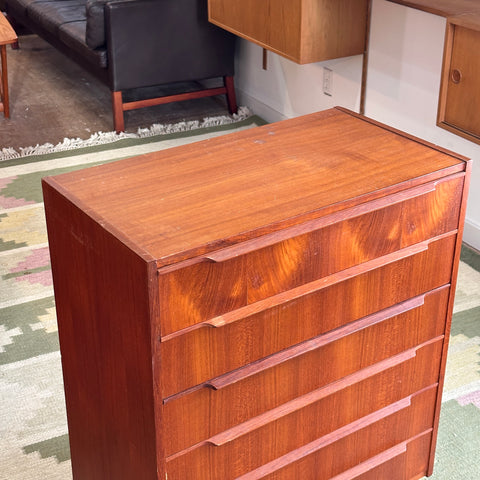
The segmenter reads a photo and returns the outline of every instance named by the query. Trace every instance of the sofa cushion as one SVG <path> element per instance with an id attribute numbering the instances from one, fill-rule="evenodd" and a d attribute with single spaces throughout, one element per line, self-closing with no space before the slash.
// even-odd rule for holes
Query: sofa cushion
<path id="1" fill-rule="evenodd" d="M 60 40 L 92 65 L 98 68 L 107 69 L 107 53 L 105 48 L 101 48 L 93 49 L 88 46 L 85 41 L 85 35 L 86 21 L 81 21 L 77 22 L 72 22 L 62 25 L 59 29 L 58 35 Z"/>
<path id="2" fill-rule="evenodd" d="M 104 46 L 106 41 L 105 36 L 105 24 L 104 7 L 106 3 L 111 3 L 117 1 L 124 1 L 122 0 L 86 0 L 86 16 L 87 20 L 86 31 L 86 42 L 89 47 L 96 48 Z"/>
<path id="3" fill-rule="evenodd" d="M 49 32 L 56 35 L 60 26 L 67 23 L 85 20 L 85 4 L 84 0 L 50 0 L 48 1 L 39 1 L 31 3 L 27 8 L 27 15 L 29 19 Z"/>

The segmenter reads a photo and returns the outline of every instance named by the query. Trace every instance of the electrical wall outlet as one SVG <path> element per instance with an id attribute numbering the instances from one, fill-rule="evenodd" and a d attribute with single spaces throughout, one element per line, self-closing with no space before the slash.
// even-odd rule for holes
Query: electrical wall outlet
<path id="1" fill-rule="evenodd" d="M 324 66 L 323 71 L 323 92 L 325 95 L 332 96 L 333 88 L 333 71 L 330 69 Z"/>

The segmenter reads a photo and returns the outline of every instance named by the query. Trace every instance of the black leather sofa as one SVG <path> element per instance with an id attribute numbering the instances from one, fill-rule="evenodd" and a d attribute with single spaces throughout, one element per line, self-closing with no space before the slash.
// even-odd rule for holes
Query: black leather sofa
<path id="1" fill-rule="evenodd" d="M 110 88 L 112 96 L 114 127 L 117 132 L 124 130 L 124 111 L 165 103 L 225 93 L 230 114 L 237 110 L 233 80 L 235 36 L 213 25 L 208 22 L 207 0 L 0 0 L 3 8 L 13 23 L 22 25 L 43 38 L 94 74 Z M 154 98 L 149 98 L 128 102 L 124 101 L 124 92 L 146 87 L 216 78 L 224 78 L 218 86 Z"/>

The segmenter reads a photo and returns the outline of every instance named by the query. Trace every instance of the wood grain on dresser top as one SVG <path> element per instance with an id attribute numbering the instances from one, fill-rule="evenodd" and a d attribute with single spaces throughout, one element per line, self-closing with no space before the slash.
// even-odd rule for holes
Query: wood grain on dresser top
<path id="1" fill-rule="evenodd" d="M 160 266 L 206 254 L 241 241 L 249 240 L 342 210 L 354 204 L 364 202 L 426 183 L 456 172 L 465 171 L 465 158 L 402 135 L 342 109 L 332 109 L 238 133 L 57 176 L 46 180 L 67 197 L 145 258 L 155 259 Z"/>

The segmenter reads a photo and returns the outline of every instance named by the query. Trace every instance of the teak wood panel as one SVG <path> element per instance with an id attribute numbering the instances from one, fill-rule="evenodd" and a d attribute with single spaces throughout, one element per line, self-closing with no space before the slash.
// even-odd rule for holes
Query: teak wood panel
<path id="1" fill-rule="evenodd" d="M 214 362 L 200 352 L 214 336 L 194 335 L 191 342 L 176 343 L 177 351 L 171 349 L 168 354 L 180 355 L 191 368 L 184 374 L 176 370 L 178 379 L 170 377 L 166 370 L 162 370 L 164 376 L 163 397 L 168 396 L 190 385 L 192 374 L 197 375 L 195 384 L 239 367 L 245 363 L 258 360 L 290 346 L 312 338 L 333 329 L 449 283 L 451 279 L 451 272 L 456 235 L 451 235 L 425 245 L 424 251 L 399 259 L 392 259 L 385 265 L 379 265 L 365 272 L 347 272 L 350 276 L 342 277 L 328 286 L 320 285 L 315 292 L 272 306 L 266 305 L 264 309 L 245 318 L 241 317 L 235 322 L 218 327 L 219 332 L 227 328 L 225 335 L 219 338 L 226 341 L 224 345 L 219 342 L 211 353 L 216 355 L 219 360 Z M 360 295 L 368 288 L 369 295 Z M 256 342 L 255 338 L 263 338 L 262 342 Z M 213 328 L 207 326 L 199 331 Z"/>
<path id="2" fill-rule="evenodd" d="M 441 314 L 446 312 L 446 297 L 449 289 L 444 287 L 439 291 L 420 296 L 357 320 L 355 314 L 345 315 L 345 322 L 349 324 L 343 327 L 341 319 L 335 321 L 327 320 L 327 326 L 323 325 L 322 313 L 330 318 L 341 317 L 345 311 L 341 305 L 328 302 L 323 310 L 318 312 L 310 331 L 325 330 L 322 336 L 308 340 L 309 344 L 294 344 L 295 336 L 281 340 L 269 340 L 270 345 L 264 348 L 265 338 L 275 339 L 282 335 L 281 327 L 288 325 L 289 318 L 278 324 L 273 323 L 270 328 L 260 326 L 255 329 L 255 323 L 236 324 L 236 328 L 222 328 L 217 336 L 214 330 L 207 330 L 206 335 L 201 334 L 177 338 L 162 345 L 162 364 L 166 366 L 162 371 L 162 383 L 164 387 L 164 398 L 186 390 L 190 387 L 219 389 L 253 375 L 256 372 L 260 373 L 297 356 L 298 352 L 318 346 L 327 351 L 335 350 L 335 342 L 344 345 L 355 340 L 356 336 L 363 338 L 368 327 L 373 331 L 391 328 L 400 321 L 394 318 L 401 317 L 408 325 L 411 320 L 421 330 L 405 334 L 389 345 L 387 350 L 393 353 L 395 349 L 414 345 L 416 340 L 426 341 L 432 331 L 437 332 L 438 327 L 434 321 L 428 321 L 428 313 L 438 312 L 438 318 L 442 318 Z M 347 371 L 349 363 L 346 359 L 333 370 L 324 373 L 334 375 Z M 365 367 L 366 356 L 363 361 L 357 358 L 354 349 L 351 354 L 352 369 L 356 358 Z M 345 293 L 345 299 L 349 295 L 343 284 L 338 297 Z M 256 360 L 255 367 L 243 368 L 243 366 Z M 282 351 L 279 355 L 273 353 L 268 357 L 261 353 Z M 329 333 L 328 325 L 341 330 Z M 431 298 L 436 298 L 438 303 L 433 306 Z M 262 322 L 262 317 L 257 317 L 257 323 Z M 284 344 L 292 341 L 294 346 Z M 420 318 L 426 315 L 423 324 Z M 382 355 L 380 350 L 374 355 Z M 259 363 L 261 358 L 269 358 Z"/>
<path id="3" fill-rule="evenodd" d="M 209 21 L 238 35 L 253 41 L 291 59 L 296 59 L 300 60 L 302 27 L 302 0 L 280 0 L 273 2 L 269 0 L 262 2 L 248 0 L 244 1 L 228 0 L 209 0 L 208 8 L 209 12 Z"/>
<path id="4" fill-rule="evenodd" d="M 457 172 L 465 172 L 465 159 L 375 123 L 339 109 L 333 109 L 201 142 L 56 176 L 51 182 L 77 204 L 84 205 L 95 219 L 146 260 L 153 259 L 161 266 L 189 259 L 268 234 L 278 233 L 285 229 L 371 200 L 419 186 Z"/>
<path id="5" fill-rule="evenodd" d="M 409 441 L 401 443 L 350 469 L 328 480 L 372 480 L 387 479 L 391 480 L 407 478 L 420 478 L 426 471 L 426 464 L 425 459 L 428 455 L 431 434 L 422 434 Z M 414 453 L 420 452 L 423 456 Z"/>
<path id="6" fill-rule="evenodd" d="M 44 181 L 44 197 L 55 294 L 69 432 L 70 449 L 75 478 L 93 480 L 130 480 L 134 478 L 157 479 L 157 456 L 162 447 L 156 440 L 154 417 L 153 377 L 151 363 L 152 356 L 149 319 L 154 315 L 155 304 L 150 302 L 150 285 L 147 279 L 154 274 L 155 265 L 146 263 L 81 210 Z"/>
<path id="7" fill-rule="evenodd" d="M 427 473 L 427 464 L 426 459 L 429 453 L 432 435 L 431 431 L 427 431 L 378 454 L 333 477 L 326 476 L 325 479 L 332 480 L 390 480 L 419 479 Z M 293 462 L 287 467 L 269 475 L 263 476 L 264 480 L 290 480 L 298 478 L 305 480 L 319 480 L 318 473 L 316 469 L 316 461 L 321 461 L 320 455 L 313 455 L 300 462 Z M 248 476 L 243 479 L 248 480 Z"/>
<path id="8" fill-rule="evenodd" d="M 207 445 L 221 447 L 252 435 L 266 427 L 270 430 L 273 424 L 293 423 L 299 414 L 309 417 L 315 411 L 315 425 L 310 426 L 311 432 L 303 431 L 304 435 L 315 437 L 319 435 L 325 435 L 361 417 L 401 400 L 399 389 L 394 387 L 396 380 L 402 378 L 404 389 L 412 394 L 421 387 L 431 385 L 437 378 L 435 369 L 427 366 L 426 358 L 432 361 L 433 367 L 438 366 L 442 344 L 442 338 L 432 340 L 426 344 L 407 351 L 348 376 L 325 387 L 310 392 L 265 413 L 207 439 L 194 446 L 167 458 L 168 461 Z M 380 385 L 389 385 L 387 394 Z M 349 406 L 357 401 L 355 410 Z M 358 400 L 360 390 L 362 394 L 362 401 Z M 293 432 L 296 428 L 287 428 Z M 334 405 L 338 405 L 335 410 Z"/>
<path id="9" fill-rule="evenodd" d="M 435 182 L 388 198 L 389 206 L 377 200 L 318 221 L 292 229 L 295 235 L 298 231 L 315 230 L 280 241 L 280 235 L 251 242 L 256 249 L 250 253 L 242 255 L 245 250 L 251 248 L 248 243 L 210 254 L 208 258 L 199 258 L 199 263 L 182 268 L 180 263 L 173 271 L 169 268 L 159 270 L 159 291 L 162 298 L 161 316 L 163 336 L 293 288 L 376 258 L 453 230 L 457 228 L 463 182 L 463 177 L 456 177 L 447 181 Z M 267 243 L 271 241 L 279 242 L 264 248 L 259 248 L 263 242 Z"/>
<path id="10" fill-rule="evenodd" d="M 300 64 L 317 62 L 335 58 L 364 54 L 367 23 L 367 0 L 264 0 L 260 2 L 256 0 L 209 0 L 209 21 L 239 36 L 247 39 Z"/>
<path id="11" fill-rule="evenodd" d="M 194 449 L 185 454 L 167 459 L 167 473 L 170 480 L 193 478 L 200 480 L 223 480 L 264 478 L 271 468 L 279 465 L 290 456 L 297 461 L 301 459 L 303 450 L 318 452 L 321 459 L 315 469 L 318 479 L 327 479 L 395 445 L 431 428 L 434 416 L 434 402 L 437 386 L 432 386 L 347 424 L 331 433 L 314 438 L 315 433 L 330 421 L 335 422 L 335 408 L 329 407 L 328 415 L 321 407 L 321 402 L 313 406 L 319 408 L 308 411 L 303 409 L 272 424 L 259 428 L 247 436 L 247 440 L 243 437 L 220 446 L 208 445 Z M 351 407 L 354 411 L 358 397 L 350 399 Z M 346 451 L 351 452 L 347 457 L 337 453 Z"/>
<path id="12" fill-rule="evenodd" d="M 480 76 L 480 61 L 477 54 L 480 48 L 480 24 L 473 29 L 457 23 L 462 23 L 460 19 L 457 21 L 448 22 L 447 27 L 441 89 L 439 102 L 438 125 L 475 142 L 480 144 L 480 120 L 478 114 L 480 107 L 480 91 L 478 87 L 478 80 Z"/>
<path id="13" fill-rule="evenodd" d="M 292 473 L 299 470 L 306 475 L 299 478 L 314 478 L 324 480 L 330 480 L 332 476 L 339 475 L 363 462 L 382 454 L 395 445 L 395 440 L 407 437 L 406 443 L 428 433 L 432 429 L 426 428 L 422 432 L 416 433 L 427 425 L 431 418 L 429 404 L 437 393 L 435 386 L 424 390 L 415 395 L 388 407 L 343 429 L 339 429 L 336 434 L 324 437 L 257 469 L 237 479 L 240 480 L 251 480 L 275 478 L 284 480 L 294 478 Z M 337 452 L 348 452 L 355 451 L 351 458 L 346 458 Z M 278 472 L 270 477 L 269 472 Z M 397 472 L 391 479 L 396 480 Z M 407 424 L 402 422 L 408 417 Z M 375 424 L 368 423 L 377 419 Z M 402 480 L 402 476 L 397 479 Z"/>
<path id="14" fill-rule="evenodd" d="M 168 401 L 164 406 L 165 426 L 170 433 L 165 446 L 166 455 L 171 455 L 208 439 L 242 423 L 276 409 L 301 396 L 311 396 L 314 390 L 322 389 L 327 392 L 348 387 L 354 382 L 359 382 L 372 375 L 370 371 L 378 372 L 379 364 L 384 368 L 389 368 L 390 356 L 402 357 L 407 348 L 391 348 L 381 346 L 381 330 L 374 333 L 365 331 L 365 335 L 344 341 L 340 340 L 327 348 L 312 352 L 284 365 L 218 390 L 203 389 L 182 397 Z M 362 391 L 372 404 L 385 401 L 386 394 L 379 385 L 385 383 L 391 386 L 396 384 L 396 378 L 402 378 L 402 388 L 395 401 L 422 388 L 438 381 L 439 362 L 435 364 L 434 355 L 422 366 L 422 359 L 426 358 L 423 354 L 411 362 L 409 356 L 406 366 L 397 366 L 390 371 L 391 380 L 383 379 L 383 372 L 373 377 L 367 382 L 373 382 L 373 390 L 368 396 Z M 399 332 L 391 329 L 393 324 L 382 330 L 402 337 Z M 443 332 L 437 327 L 436 332 L 433 327 L 430 332 L 440 339 Z M 410 349 L 409 355 L 415 350 L 416 342 L 404 342 Z M 407 373 L 413 364 L 416 371 L 411 378 Z M 339 405 L 343 404 L 343 394 L 336 396 Z M 309 372 L 304 378 L 297 378 L 300 371 Z M 341 365 L 335 358 L 345 358 L 345 366 Z M 401 316 L 397 319 L 397 326 L 405 317 Z M 244 400 L 254 398 L 255 402 L 247 402 Z M 184 427 L 185 423 L 189 425 L 188 431 Z M 380 350 L 379 355 L 371 350 Z M 423 335 L 429 340 L 434 337 Z M 407 322 L 406 326 L 415 326 Z M 331 385 L 334 381 L 338 387 Z M 427 349 L 430 355 L 433 350 Z M 424 366 L 426 371 L 422 374 Z"/>

